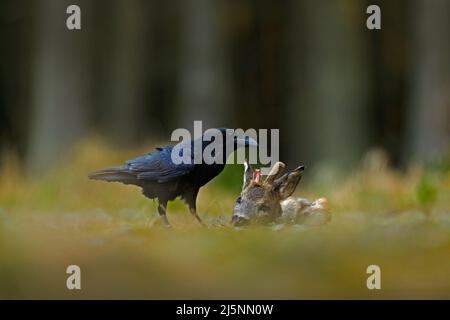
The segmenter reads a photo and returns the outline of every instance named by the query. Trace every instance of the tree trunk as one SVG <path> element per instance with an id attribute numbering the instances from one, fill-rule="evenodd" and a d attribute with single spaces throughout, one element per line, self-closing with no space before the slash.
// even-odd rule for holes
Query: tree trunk
<path id="1" fill-rule="evenodd" d="M 369 76 L 365 66 L 365 9 L 362 4 L 357 5 L 353 2 L 335 1 L 317 1 L 307 0 L 302 2 L 292 1 L 291 20 L 292 26 L 289 42 L 293 47 L 288 47 L 290 70 L 290 84 L 287 88 L 289 96 L 285 124 L 289 134 L 285 141 L 291 148 L 289 153 L 294 163 L 316 164 L 321 162 L 338 166 L 348 166 L 361 156 L 368 135 L 366 131 L 367 95 Z"/>
<path id="2" fill-rule="evenodd" d="M 90 106 L 89 92 L 90 67 L 88 55 L 89 39 L 89 33 L 83 30 L 89 26 L 87 19 L 91 1 L 80 2 L 81 12 L 82 30 L 67 30 L 66 25 L 66 3 L 56 0 L 42 0 L 36 8 L 36 26 L 34 44 L 34 54 L 32 75 L 31 112 L 31 123 L 27 160 L 28 168 L 34 173 L 51 166 L 56 158 L 60 157 L 62 151 L 66 151 L 83 133 L 87 124 L 87 111 Z"/>
<path id="3" fill-rule="evenodd" d="M 226 124 L 228 116 L 226 108 L 229 104 L 229 79 L 225 65 L 226 57 L 223 42 L 223 35 L 220 28 L 219 19 L 220 2 L 208 0 L 181 1 L 181 10 L 182 14 L 181 29 L 180 68 L 179 81 L 178 108 L 176 125 L 191 129 L 194 120 L 203 120 L 203 128 L 222 126 Z"/>
<path id="4" fill-rule="evenodd" d="M 404 159 L 412 158 L 423 161 L 427 161 L 442 155 L 450 145 L 450 18 L 450 2 L 446 0 L 435 0 L 431 1 L 415 0 L 412 12 L 413 55 L 412 64 L 413 72 L 412 85 L 409 98 L 411 111 L 408 124 L 408 131 Z"/>
<path id="5" fill-rule="evenodd" d="M 99 106 L 101 111 L 99 120 L 107 135 L 116 143 L 120 145 L 131 145 L 136 144 L 137 140 L 144 129 L 145 121 L 141 119 L 144 112 L 146 85 L 145 78 L 149 67 L 147 62 L 152 63 L 149 49 L 152 45 L 148 38 L 148 14 L 149 2 L 142 0 L 132 1 L 117 0 L 106 2 L 106 6 L 111 6 L 110 17 L 103 17 L 109 27 L 101 36 L 108 37 L 103 41 L 106 47 L 98 49 L 104 52 L 101 56 L 106 57 L 106 62 L 99 61 L 101 65 L 100 71 L 102 79 L 100 86 Z"/>

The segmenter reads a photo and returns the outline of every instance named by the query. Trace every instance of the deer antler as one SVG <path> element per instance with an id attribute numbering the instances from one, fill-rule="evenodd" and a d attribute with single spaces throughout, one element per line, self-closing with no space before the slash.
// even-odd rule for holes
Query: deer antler
<path id="1" fill-rule="evenodd" d="M 280 194 L 282 199 L 284 199 L 290 196 L 295 190 L 302 176 L 302 174 L 304 170 L 304 166 L 300 166 L 295 169 L 285 174 L 279 178 L 274 181 L 273 186 L 276 190 L 278 190 Z"/>
<path id="2" fill-rule="evenodd" d="M 254 172 L 252 166 L 249 164 L 247 158 L 244 163 L 244 168 L 245 166 L 244 172 L 243 185 L 242 190 L 243 190 L 248 186 L 250 182 L 253 178 Z"/>
<path id="3" fill-rule="evenodd" d="M 271 185 L 272 185 L 274 181 L 282 175 L 286 166 L 284 163 L 280 162 L 276 162 L 272 168 L 271 169 L 268 175 L 265 180 L 265 183 Z"/>

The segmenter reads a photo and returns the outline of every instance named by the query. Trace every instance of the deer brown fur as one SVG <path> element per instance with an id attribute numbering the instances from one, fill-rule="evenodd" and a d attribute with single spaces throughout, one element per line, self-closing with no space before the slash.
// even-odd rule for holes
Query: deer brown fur
<path id="1" fill-rule="evenodd" d="M 236 202 L 232 219 L 232 224 L 236 226 L 251 224 L 265 224 L 274 222 L 289 223 L 307 223 L 311 221 L 316 221 L 312 224 L 321 224 L 327 222 L 330 216 L 327 210 L 328 203 L 326 199 L 322 198 L 312 202 L 305 199 L 291 197 L 301 179 L 304 169 L 303 165 L 283 174 L 285 166 L 282 162 L 277 162 L 272 168 L 265 180 L 263 182 L 258 169 L 254 170 L 246 161 L 245 166 L 243 187 L 241 194 Z M 316 219 L 321 217 L 324 219 Z"/>

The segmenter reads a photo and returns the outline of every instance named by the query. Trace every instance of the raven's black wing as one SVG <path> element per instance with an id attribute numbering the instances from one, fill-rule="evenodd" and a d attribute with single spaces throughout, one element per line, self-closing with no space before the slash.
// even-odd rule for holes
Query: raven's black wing
<path id="1" fill-rule="evenodd" d="M 136 174 L 138 180 L 148 180 L 160 182 L 166 182 L 183 176 L 193 171 L 195 166 L 192 160 L 189 164 L 180 163 L 182 164 L 176 164 L 172 161 L 171 154 L 174 146 L 165 146 L 167 147 L 158 148 L 153 152 L 146 155 L 135 158 L 126 162 L 127 170 L 132 173 Z"/>

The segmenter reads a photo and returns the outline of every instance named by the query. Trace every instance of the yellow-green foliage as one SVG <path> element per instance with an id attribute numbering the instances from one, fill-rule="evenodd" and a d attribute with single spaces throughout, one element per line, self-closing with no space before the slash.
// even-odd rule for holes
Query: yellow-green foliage
<path id="1" fill-rule="evenodd" d="M 145 150 L 117 152 L 100 142 L 92 140 L 77 147 L 66 161 L 47 174 L 25 177 L 13 159 L 4 158 L 0 182 L 0 298 L 420 298 L 450 298 L 450 172 L 446 170 L 433 171 L 413 166 L 403 173 L 392 170 L 382 161 L 365 161 L 345 179 L 338 180 L 324 176 L 326 169 L 306 175 L 295 194 L 312 198 L 324 196 L 329 199 L 333 218 L 329 225 L 312 228 L 294 226 L 282 228 L 262 227 L 236 231 L 228 227 L 235 199 L 240 189 L 241 166 L 231 166 L 215 181 L 200 191 L 198 212 L 210 227 L 200 227 L 182 202 L 177 201 L 169 205 L 169 217 L 174 227 L 169 230 L 162 226 L 157 216 L 155 204 L 142 196 L 136 187 L 87 180 L 87 174 L 91 171 L 119 163 Z M 82 291 L 66 290 L 66 267 L 71 264 L 80 265 L 82 272 Z M 372 264 L 380 265 L 382 273 L 382 291 L 369 291 L 366 287 L 366 267 Z"/>

